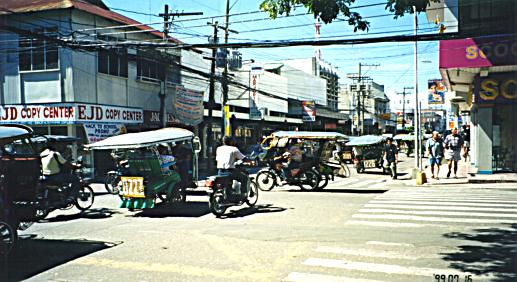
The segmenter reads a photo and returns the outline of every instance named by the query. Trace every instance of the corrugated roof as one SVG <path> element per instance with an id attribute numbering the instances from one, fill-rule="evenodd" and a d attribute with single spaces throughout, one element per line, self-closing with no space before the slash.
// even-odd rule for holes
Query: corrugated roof
<path id="1" fill-rule="evenodd" d="M 12 13 L 20 13 L 37 12 L 49 10 L 63 9 L 67 9 L 71 8 L 79 10 L 127 25 L 140 24 L 139 22 L 112 11 L 106 9 L 83 0 L 2 0 L 0 3 L 0 15 L 4 15 Z M 150 27 L 145 25 L 139 25 L 134 27 L 141 30 L 154 30 Z M 163 34 L 157 31 L 150 31 L 149 33 L 157 37 L 162 38 Z M 176 38 L 170 38 L 169 40 L 176 43 L 183 43 Z"/>

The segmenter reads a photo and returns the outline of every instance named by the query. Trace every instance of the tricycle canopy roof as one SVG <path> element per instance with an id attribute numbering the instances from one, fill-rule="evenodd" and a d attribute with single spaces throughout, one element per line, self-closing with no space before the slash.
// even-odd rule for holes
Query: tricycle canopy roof
<path id="1" fill-rule="evenodd" d="M 191 131 L 179 128 L 162 128 L 164 129 L 135 133 L 129 133 L 121 135 L 113 136 L 98 142 L 87 145 L 84 147 L 91 149 L 122 149 L 139 148 L 151 146 L 166 142 L 177 141 L 183 141 L 192 139 L 194 135 Z"/>
<path id="2" fill-rule="evenodd" d="M 46 143 L 50 142 L 65 143 L 72 143 L 77 141 L 80 140 L 79 138 L 70 136 L 60 135 L 40 135 L 32 138 L 31 137 L 31 142 L 36 143 Z"/>
<path id="3" fill-rule="evenodd" d="M 332 139 L 341 140 L 348 140 L 348 136 L 337 132 L 328 132 L 308 131 L 278 131 L 271 134 L 272 137 L 281 138 L 287 138 L 310 139 L 329 139 L 334 140 Z"/>
<path id="4" fill-rule="evenodd" d="M 30 127 L 22 125 L 14 124 L 8 124 L 4 125 L 0 125 L 0 143 L 9 143 L 15 140 L 23 139 L 24 138 L 28 138 L 32 135 L 33 131 Z"/>
<path id="5" fill-rule="evenodd" d="M 360 136 L 352 138 L 353 139 L 345 144 L 345 145 L 350 146 L 366 146 L 380 143 L 384 141 L 386 139 L 382 136 L 374 135 L 363 135 L 365 136 Z"/>
<path id="6" fill-rule="evenodd" d="M 411 134 L 400 134 L 396 135 L 393 139 L 395 140 L 408 141 L 415 141 L 415 135 Z"/>

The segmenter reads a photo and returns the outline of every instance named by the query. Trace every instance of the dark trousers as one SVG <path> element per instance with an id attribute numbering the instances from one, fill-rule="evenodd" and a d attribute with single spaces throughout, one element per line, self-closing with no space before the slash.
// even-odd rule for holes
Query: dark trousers
<path id="1" fill-rule="evenodd" d="M 236 168 L 231 168 L 226 170 L 222 170 L 223 172 L 225 171 L 229 172 L 232 177 L 232 178 L 241 183 L 241 193 L 243 196 L 247 196 L 248 190 L 248 178 L 250 177 L 240 170 Z"/>

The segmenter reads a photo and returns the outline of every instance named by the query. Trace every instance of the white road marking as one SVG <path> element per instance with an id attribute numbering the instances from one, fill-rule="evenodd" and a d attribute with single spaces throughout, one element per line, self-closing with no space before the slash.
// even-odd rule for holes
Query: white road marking
<path id="1" fill-rule="evenodd" d="M 292 272 L 282 281 L 305 282 L 312 282 L 316 281 L 321 282 L 374 282 L 383 282 L 378 280 L 361 279 L 357 279 L 348 277 L 340 276 L 335 276 L 320 274 L 306 273 Z"/>
<path id="2" fill-rule="evenodd" d="M 358 183 L 353 184 L 348 186 L 348 187 L 355 188 L 364 187 L 368 187 L 369 189 L 369 185 L 368 184 L 372 183 L 376 183 L 383 180 L 375 179 L 368 179 L 370 180 L 365 180 L 361 181 Z"/>
<path id="3" fill-rule="evenodd" d="M 349 179 L 341 181 L 338 182 L 340 186 L 345 186 L 345 187 L 347 186 L 361 181 L 361 179 L 353 178 L 349 178 Z"/>
<path id="4" fill-rule="evenodd" d="M 414 244 L 403 243 L 393 242 L 374 241 L 373 241 L 370 241 L 366 242 L 366 245 L 373 245 L 390 246 L 394 246 L 407 247 L 411 247 L 411 248 L 415 247 Z"/>
<path id="5" fill-rule="evenodd" d="M 368 257 L 381 258 L 400 259 L 407 260 L 415 260 L 424 259 L 441 258 L 440 254 L 401 254 L 400 252 L 379 250 L 355 249 L 342 248 L 334 247 L 321 246 L 316 249 L 317 252 L 339 254 L 354 256 Z"/>
<path id="6" fill-rule="evenodd" d="M 410 205 L 404 205 L 382 204 L 365 204 L 364 207 L 367 208 L 391 208 L 424 210 L 447 210 L 470 211 L 476 211 L 499 212 L 517 212 L 517 207 L 507 208 L 494 208 L 472 207 L 467 207 L 445 206 L 432 206 Z"/>
<path id="7" fill-rule="evenodd" d="M 355 214 L 351 217 L 355 218 L 368 219 L 378 219 L 401 220 L 421 221 L 440 222 L 445 222 L 468 223 L 508 223 L 512 224 L 517 223 L 517 218 L 516 220 L 508 219 L 482 219 L 454 218 L 434 217 L 416 216 L 410 215 L 388 214 Z"/>
<path id="8" fill-rule="evenodd" d="M 403 228 L 419 228 L 440 227 L 449 227 L 451 226 L 441 224 L 429 223 L 415 223 L 399 222 L 377 221 L 354 220 L 349 220 L 345 222 L 345 225 L 356 225 L 369 226 L 380 227 Z"/>
<path id="9" fill-rule="evenodd" d="M 460 199 L 455 199 L 448 197 L 445 196 L 441 197 L 386 197 L 380 196 L 382 197 L 377 197 L 376 200 L 418 200 L 435 201 L 439 201 L 462 202 L 469 202 L 492 203 L 494 202 L 499 203 L 517 203 L 517 200 L 508 200 L 501 198 L 489 199 L 485 199 L 473 198 L 463 197 Z"/>
<path id="10" fill-rule="evenodd" d="M 388 182 L 386 181 L 385 181 L 375 184 L 369 186 L 368 188 L 376 189 L 381 188 L 383 188 L 387 186 L 388 184 Z"/>
<path id="11" fill-rule="evenodd" d="M 434 202 L 426 201 L 422 201 L 422 199 L 421 199 L 417 201 L 401 200 L 387 200 L 385 201 L 373 200 L 368 203 L 383 204 L 412 204 L 425 205 L 430 206 L 428 205 L 453 206 L 462 206 L 485 207 L 514 207 L 517 205 L 511 204 L 505 204 L 483 203 L 466 203 L 458 202 L 442 201 Z"/>
<path id="12" fill-rule="evenodd" d="M 497 213 L 482 213 L 466 212 L 432 211 L 418 211 L 404 210 L 382 209 L 361 209 L 357 212 L 364 213 L 380 213 L 403 214 L 426 215 L 432 215 L 455 216 L 461 216 L 484 217 L 508 218 L 517 218 L 517 214 Z"/>
<path id="13" fill-rule="evenodd" d="M 330 259 L 314 258 L 310 258 L 303 262 L 304 265 L 325 267 L 368 272 L 378 272 L 382 273 L 403 275 L 424 276 L 432 279 L 434 274 L 442 274 L 447 273 L 447 275 L 459 275 L 461 276 L 472 275 L 476 281 L 480 279 L 492 279 L 497 277 L 492 274 L 484 275 L 479 275 L 452 269 L 443 269 L 429 268 L 405 266 L 385 264 L 370 263 Z M 501 273 L 497 273 L 504 275 L 512 275 L 508 273 L 503 274 Z"/>

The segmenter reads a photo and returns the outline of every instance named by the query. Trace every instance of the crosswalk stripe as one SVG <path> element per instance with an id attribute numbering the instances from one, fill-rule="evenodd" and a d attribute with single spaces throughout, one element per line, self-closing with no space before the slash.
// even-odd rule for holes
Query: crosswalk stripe
<path id="1" fill-rule="evenodd" d="M 367 208 L 386 208 L 405 209 L 428 210 L 446 210 L 469 211 L 476 211 L 499 212 L 517 212 L 517 207 L 497 208 L 470 207 L 443 206 L 438 206 L 434 205 L 430 206 L 412 205 L 404 205 L 382 204 L 365 204 L 364 207 Z"/>
<path id="2" fill-rule="evenodd" d="M 368 241 L 367 240 L 366 245 L 372 245 L 389 246 L 405 247 L 409 247 L 414 248 L 415 246 L 416 245 L 412 244 L 405 243 L 393 242 L 375 241 Z"/>
<path id="3" fill-rule="evenodd" d="M 419 223 L 399 222 L 377 221 L 355 220 L 349 220 L 345 222 L 345 225 L 356 225 L 367 226 L 378 227 L 401 228 L 414 228 L 412 229 L 418 228 L 441 227 L 449 227 L 448 225 L 432 223 Z"/>
<path id="4" fill-rule="evenodd" d="M 486 207 L 515 207 L 515 205 L 511 204 L 505 204 L 485 203 L 471 203 L 444 201 L 431 202 L 429 201 L 419 201 L 415 200 L 411 201 L 407 200 L 406 201 L 402 200 L 387 200 L 385 201 L 373 200 L 368 203 L 383 204 L 407 204 L 430 205 L 453 206 L 463 206 Z"/>
<path id="5" fill-rule="evenodd" d="M 345 180 L 343 180 L 338 182 L 340 186 L 347 186 L 361 181 L 361 179 L 353 178 L 349 178 Z"/>
<path id="6" fill-rule="evenodd" d="M 401 214 L 424 215 L 431 215 L 454 216 L 461 216 L 482 217 L 486 217 L 507 218 L 517 218 L 517 214 L 499 213 L 485 213 L 463 212 L 459 212 L 437 211 L 418 211 L 404 210 L 382 209 L 361 209 L 357 212 L 366 213 L 373 213 L 396 214 Z"/>
<path id="7" fill-rule="evenodd" d="M 282 281 L 305 282 L 311 282 L 315 281 L 326 282 L 376 282 L 383 282 L 378 280 L 361 279 L 357 279 L 349 277 L 339 276 L 334 276 L 321 274 L 305 273 L 296 272 L 292 272 Z"/>
<path id="8" fill-rule="evenodd" d="M 357 249 L 339 248 L 333 247 L 321 246 L 316 249 L 317 252 L 338 254 L 354 256 L 368 257 L 385 258 L 399 259 L 408 260 L 431 259 L 432 258 L 441 258 L 441 256 L 437 254 L 401 254 L 400 252 L 390 251 L 373 250 L 361 249 Z"/>
<path id="9" fill-rule="evenodd" d="M 304 265 L 351 270 L 369 272 L 377 272 L 391 274 L 421 276 L 429 277 L 431 279 L 438 273 L 447 273 L 447 275 L 458 275 L 462 276 L 471 275 L 477 279 L 492 279 L 498 277 L 492 274 L 477 275 L 452 269 L 442 269 L 419 267 L 406 266 L 361 262 L 332 259 L 314 258 L 310 258 L 303 262 Z M 507 273 L 506 275 L 511 275 Z"/>
<path id="10" fill-rule="evenodd" d="M 446 195 L 442 196 L 433 196 L 411 197 L 405 197 L 399 196 L 401 197 L 387 196 L 380 196 L 375 199 L 411 199 L 424 200 L 422 199 L 429 200 L 438 200 L 461 201 L 475 201 L 488 202 L 493 201 L 509 203 L 517 203 L 517 199 L 499 198 L 492 198 L 470 197 L 453 197 Z"/>
<path id="11" fill-rule="evenodd" d="M 349 187 L 354 188 L 364 187 L 368 187 L 370 183 L 376 183 L 384 180 L 374 179 L 368 179 L 370 180 L 365 180 L 358 182 L 360 183 L 355 183 L 351 185 L 347 186 Z"/>
<path id="12" fill-rule="evenodd" d="M 386 187 L 388 183 L 387 181 L 382 181 L 382 182 L 372 185 L 369 186 L 369 188 L 374 189 Z"/>
<path id="13" fill-rule="evenodd" d="M 391 214 L 380 214 L 382 215 L 374 214 L 355 214 L 351 216 L 354 218 L 369 219 L 378 219 L 401 220 L 419 221 L 442 222 L 470 223 L 508 223 L 512 224 L 517 223 L 517 220 L 507 219 L 493 219 L 459 218 L 430 217 L 409 215 Z"/>

